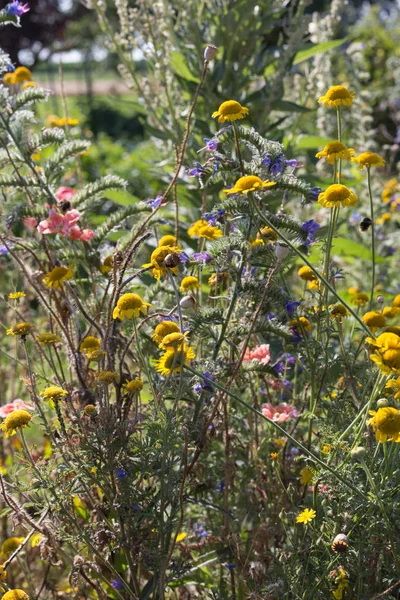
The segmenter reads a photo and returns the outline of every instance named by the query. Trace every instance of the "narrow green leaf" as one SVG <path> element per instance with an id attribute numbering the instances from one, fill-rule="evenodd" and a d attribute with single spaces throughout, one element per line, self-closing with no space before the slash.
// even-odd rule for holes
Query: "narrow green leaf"
<path id="1" fill-rule="evenodd" d="M 139 202 L 140 202 L 140 199 L 126 191 L 122 190 L 108 190 L 103 193 L 104 197 L 122 206 L 130 206 Z"/>
<path id="2" fill-rule="evenodd" d="M 304 106 L 299 105 L 293 102 L 284 100 L 278 100 L 271 103 L 271 108 L 274 110 L 278 110 L 284 112 L 311 112 L 317 109 L 315 108 L 308 108 Z"/>
<path id="3" fill-rule="evenodd" d="M 189 68 L 187 64 L 183 55 L 177 51 L 173 51 L 171 60 L 170 65 L 173 71 L 179 76 L 186 80 L 198 83 L 200 79 L 194 75 Z"/>
<path id="4" fill-rule="evenodd" d="M 318 54 L 324 53 L 339 46 L 343 44 L 347 41 L 346 39 L 332 40 L 313 45 L 310 47 L 300 51 L 295 55 L 292 65 L 296 65 L 307 60 L 312 57 Z"/>

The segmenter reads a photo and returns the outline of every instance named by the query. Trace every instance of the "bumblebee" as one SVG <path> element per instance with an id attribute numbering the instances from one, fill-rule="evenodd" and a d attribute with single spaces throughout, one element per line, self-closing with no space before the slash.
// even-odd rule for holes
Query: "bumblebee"
<path id="1" fill-rule="evenodd" d="M 349 548 L 349 541 L 348 537 L 344 534 L 343 535 L 342 533 L 337 535 L 334 539 L 331 547 L 334 552 L 339 553 L 346 553 Z"/>
<path id="2" fill-rule="evenodd" d="M 369 229 L 372 224 L 372 220 L 370 218 L 366 217 L 365 216 L 361 222 L 359 227 L 361 232 L 365 232 Z"/>

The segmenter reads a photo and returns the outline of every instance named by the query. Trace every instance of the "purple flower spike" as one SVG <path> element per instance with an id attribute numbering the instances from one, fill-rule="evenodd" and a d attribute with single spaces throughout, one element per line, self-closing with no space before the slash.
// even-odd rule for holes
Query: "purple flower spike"
<path id="1" fill-rule="evenodd" d="M 26 13 L 30 10 L 30 7 L 26 4 L 22 4 L 19 0 L 15 0 L 7 5 L 5 8 L 7 14 L 11 16 L 17 16 L 19 17 Z"/>
<path id="2" fill-rule="evenodd" d="M 203 252 L 199 253 L 194 253 L 192 256 L 192 260 L 196 261 L 197 262 L 209 262 L 211 259 L 211 255 L 206 252 Z"/>

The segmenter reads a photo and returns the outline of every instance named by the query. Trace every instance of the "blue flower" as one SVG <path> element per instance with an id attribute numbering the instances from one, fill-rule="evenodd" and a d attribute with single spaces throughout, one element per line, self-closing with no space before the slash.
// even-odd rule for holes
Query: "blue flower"
<path id="1" fill-rule="evenodd" d="M 349 219 L 349 221 L 350 225 L 354 226 L 362 219 L 362 215 L 357 211 L 354 211 L 351 215 Z"/>
<path id="2" fill-rule="evenodd" d="M 222 492 L 224 489 L 225 485 L 224 480 L 221 480 L 217 485 L 216 487 L 217 491 Z"/>
<path id="3" fill-rule="evenodd" d="M 295 313 L 296 309 L 301 303 L 301 302 L 287 300 L 286 302 L 285 300 L 285 309 L 289 316 L 291 316 Z"/>
<path id="4" fill-rule="evenodd" d="M 206 144 L 206 145 L 205 149 L 208 151 L 212 151 L 216 150 L 218 146 L 218 142 L 216 140 L 207 138 L 203 138 L 203 140 Z"/>
<path id="5" fill-rule="evenodd" d="M 189 261 L 190 261 L 190 259 L 186 252 L 182 252 L 179 254 L 179 258 L 181 263 L 185 263 Z"/>
<path id="6" fill-rule="evenodd" d="M 192 256 L 192 260 L 193 260 L 197 262 L 209 262 L 211 259 L 212 258 L 210 254 L 206 252 L 201 252 L 199 253 L 194 253 Z"/>
<path id="7" fill-rule="evenodd" d="M 316 187 L 318 186 L 311 188 L 309 191 L 309 196 L 312 201 L 317 201 L 320 193 L 321 193 L 322 189 L 321 187 Z"/>
<path id="8" fill-rule="evenodd" d="M 286 160 L 286 166 L 293 167 L 297 168 L 301 166 L 301 164 L 296 160 L 298 159 L 289 159 L 291 160 Z"/>
<path id="9" fill-rule="evenodd" d="M 193 527 L 194 532 L 198 537 L 203 538 L 201 537 L 205 537 L 210 534 L 209 533 L 204 527 L 204 526 L 198 523 L 195 523 Z"/>
<path id="10" fill-rule="evenodd" d="M 146 204 L 152 208 L 158 208 L 160 205 L 163 198 L 163 196 L 161 195 L 156 195 L 158 196 L 154 199 L 151 199 L 147 200 Z"/>
<path id="11" fill-rule="evenodd" d="M 123 584 L 120 580 L 116 579 L 112 580 L 111 584 L 114 589 L 123 589 Z"/>
<path id="12" fill-rule="evenodd" d="M 224 565 L 222 566 L 224 566 L 230 570 L 232 570 L 236 568 L 236 565 L 233 563 L 224 563 Z"/>
<path id="13" fill-rule="evenodd" d="M 127 475 L 127 471 L 122 468 L 116 468 L 114 471 L 115 475 L 121 480 L 125 479 L 125 478 Z"/>
<path id="14" fill-rule="evenodd" d="M 17 0 L 15 0 L 7 5 L 5 8 L 7 14 L 11 16 L 21 16 L 30 10 L 30 8 L 27 4 L 23 4 Z"/>
<path id="15" fill-rule="evenodd" d="M 269 167 L 270 172 L 272 175 L 276 175 L 282 172 L 286 166 L 287 163 L 285 155 L 283 153 L 279 153 L 273 160 L 271 154 L 268 153 L 262 161 L 263 166 Z"/>
<path id="16" fill-rule="evenodd" d="M 0 255 L 4 255 L 8 253 L 9 251 L 9 250 L 5 245 L 1 244 L 0 245 Z"/>
<path id="17" fill-rule="evenodd" d="M 283 361 L 279 361 L 272 366 L 273 370 L 278 374 L 280 374 L 284 372 L 285 370 L 285 364 Z"/>
<path id="18" fill-rule="evenodd" d="M 11 73 L 15 71 L 15 66 L 13 64 L 9 63 L 7 65 L 7 72 Z"/>
<path id="19" fill-rule="evenodd" d="M 320 227 L 320 226 L 317 222 L 312 219 L 307 221 L 302 224 L 301 229 L 306 232 L 310 235 L 314 235 L 316 232 Z"/>
<path id="20" fill-rule="evenodd" d="M 195 167 L 192 168 L 187 170 L 187 172 L 190 176 L 194 177 L 198 177 L 207 173 L 207 171 L 199 162 L 195 162 Z"/>
<path id="21" fill-rule="evenodd" d="M 202 215 L 202 219 L 206 220 L 211 226 L 215 226 L 216 223 L 218 219 L 223 217 L 224 216 L 226 211 L 223 209 L 221 209 L 216 212 L 218 213 L 207 212 Z"/>

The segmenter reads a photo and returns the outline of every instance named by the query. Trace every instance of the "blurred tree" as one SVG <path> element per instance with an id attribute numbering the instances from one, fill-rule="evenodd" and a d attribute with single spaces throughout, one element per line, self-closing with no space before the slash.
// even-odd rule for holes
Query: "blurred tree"
<path id="1" fill-rule="evenodd" d="M 2 46 L 9 55 L 14 63 L 18 63 L 18 55 L 21 50 L 29 50 L 31 57 L 30 63 L 34 65 L 38 60 L 40 52 L 44 49 L 48 49 L 50 54 L 55 51 L 65 51 L 83 46 L 81 39 L 85 39 L 86 33 L 80 40 L 75 37 L 70 38 L 65 35 L 69 22 L 82 20 L 89 12 L 82 3 L 76 0 L 72 0 L 71 5 L 67 6 L 64 0 L 29 0 L 30 9 L 21 20 L 21 27 L 17 29 L 13 27 L 3 28 L 1 38 Z M 7 3 L 2 2 L 2 7 Z"/>

